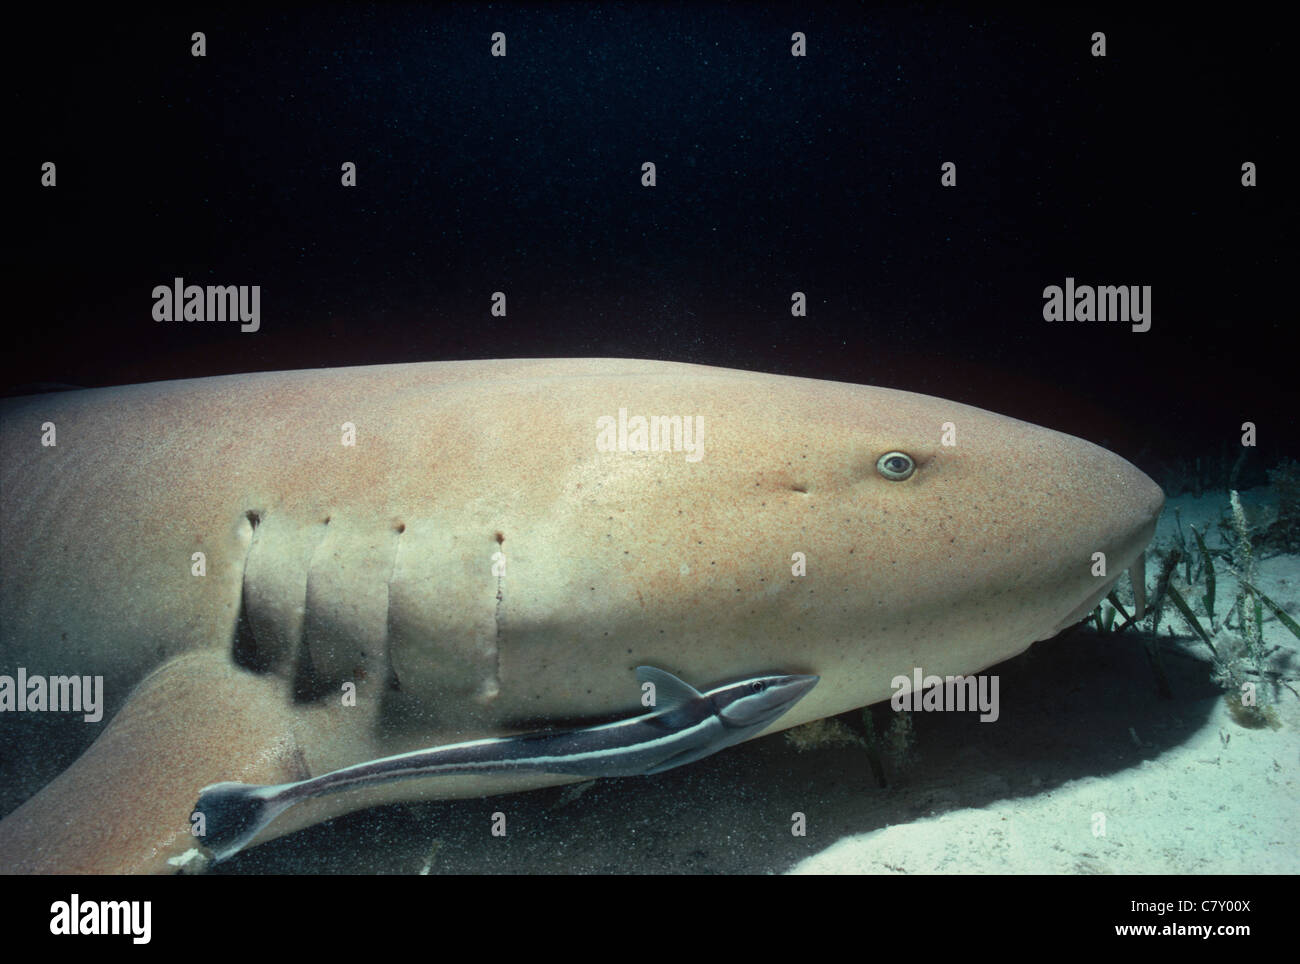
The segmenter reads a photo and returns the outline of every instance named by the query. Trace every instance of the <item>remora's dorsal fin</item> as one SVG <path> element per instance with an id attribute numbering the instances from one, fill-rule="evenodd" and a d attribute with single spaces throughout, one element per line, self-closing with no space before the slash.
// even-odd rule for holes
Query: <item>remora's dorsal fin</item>
<path id="1" fill-rule="evenodd" d="M 639 666 L 636 670 L 637 679 L 641 683 L 651 682 L 655 688 L 655 710 L 671 709 L 693 700 L 702 698 L 702 694 L 688 684 L 664 670 L 649 666 Z"/>

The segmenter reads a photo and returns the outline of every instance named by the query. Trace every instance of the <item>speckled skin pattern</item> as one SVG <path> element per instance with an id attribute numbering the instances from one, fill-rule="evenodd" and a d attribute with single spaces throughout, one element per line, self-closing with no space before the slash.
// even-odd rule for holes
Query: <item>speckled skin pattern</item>
<path id="1" fill-rule="evenodd" d="M 639 712 L 634 666 L 656 664 L 701 687 L 769 670 L 821 674 L 821 684 L 776 726 L 780 729 L 887 698 L 894 675 L 975 673 L 1080 618 L 1146 546 L 1163 501 L 1159 488 L 1123 458 L 1076 438 L 941 399 L 886 389 L 673 363 L 606 359 L 544 359 L 433 363 L 241 375 L 18 398 L 0 406 L 3 500 L 0 522 L 0 673 L 103 675 L 107 722 L 84 728 L 97 741 L 75 764 L 0 823 L 0 870 L 155 871 L 193 844 L 188 819 L 199 788 L 217 780 L 277 783 L 421 746 L 535 728 L 543 721 Z M 377 801 L 479 795 L 567 781 L 531 775 L 413 781 L 302 803 L 274 822 L 267 838 Z M 704 451 L 697 462 L 680 452 L 599 451 L 598 418 L 640 415 L 698 416 Z M 906 452 L 918 468 L 905 482 L 885 479 L 876 462 L 889 451 Z M 8 739 L 32 738 L 23 721 L 7 720 Z M 1092 553 L 1107 553 L 1107 578 L 1092 575 Z M 56 425 L 57 446 L 40 445 L 45 422 Z M 806 575 L 792 575 L 793 553 L 805 554 Z M 356 706 L 342 705 L 345 685 L 356 684 Z M 203 552 L 207 573 L 194 575 L 194 553 Z M 355 427 L 355 445 L 342 444 L 345 422 Z"/>

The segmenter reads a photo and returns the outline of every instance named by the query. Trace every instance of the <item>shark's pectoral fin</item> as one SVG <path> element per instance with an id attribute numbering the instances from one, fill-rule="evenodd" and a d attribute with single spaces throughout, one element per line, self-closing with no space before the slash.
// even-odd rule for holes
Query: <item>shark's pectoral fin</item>
<path id="1" fill-rule="evenodd" d="M 117 873 L 170 871 L 168 859 L 183 854 L 198 842 L 191 832 L 191 814 L 199 788 L 229 777 L 272 784 L 302 776 L 297 754 L 294 711 L 278 680 L 244 672 L 219 653 L 192 653 L 169 661 L 140 684 L 95 743 L 67 770 L 0 822 L 0 873 Z"/>

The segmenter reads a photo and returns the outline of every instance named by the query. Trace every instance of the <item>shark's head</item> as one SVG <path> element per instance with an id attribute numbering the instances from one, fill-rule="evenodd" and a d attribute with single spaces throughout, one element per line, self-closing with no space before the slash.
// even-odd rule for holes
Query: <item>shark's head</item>
<path id="1" fill-rule="evenodd" d="M 911 404 L 892 406 L 897 417 L 867 428 L 862 484 L 862 528 L 888 534 L 884 540 L 866 536 L 877 561 L 895 569 L 903 561 L 910 567 L 910 595 L 925 598 L 935 593 L 950 604 L 964 600 L 963 586 L 987 603 L 963 614 L 967 620 L 1015 616 L 1026 642 L 1050 637 L 1086 615 L 1130 566 L 1140 566 L 1165 500 L 1154 481 L 1123 458 L 1085 440 L 992 413 L 937 399 L 894 393 Z"/>
<path id="2" fill-rule="evenodd" d="M 715 713 L 728 727 L 738 731 L 737 739 L 742 739 L 758 733 L 782 716 L 811 690 L 819 681 L 819 676 L 799 675 L 774 675 L 755 677 L 722 686 L 708 692 L 705 697 L 712 702 Z"/>
<path id="3" fill-rule="evenodd" d="M 815 695 L 783 722 L 889 696 L 893 680 L 921 668 L 926 675 L 970 674 L 1018 653 L 1035 641 L 1049 638 L 1086 616 L 1131 566 L 1138 575 L 1164 501 L 1160 488 L 1132 464 L 1095 443 L 944 399 L 863 386 L 817 412 L 819 424 L 791 449 L 789 484 L 795 503 L 787 510 L 802 532 L 787 553 L 806 544 L 807 574 L 785 587 L 806 596 L 805 614 L 793 624 L 795 648 L 817 656 L 790 668 L 821 673 L 825 679 Z"/>

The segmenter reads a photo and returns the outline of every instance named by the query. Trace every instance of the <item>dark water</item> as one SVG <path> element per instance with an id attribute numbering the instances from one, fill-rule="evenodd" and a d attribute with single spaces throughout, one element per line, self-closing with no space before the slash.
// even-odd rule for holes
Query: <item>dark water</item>
<path id="1" fill-rule="evenodd" d="M 534 4 L 524 5 L 121 12 L 69 22 L 37 9 L 16 34 L 43 78 L 15 95 L 20 167 L 16 315 L 31 322 L 0 370 L 0 385 L 59 382 L 90 386 L 254 370 L 485 357 L 600 355 L 652 357 L 894 386 L 971 402 L 1104 442 L 1154 471 L 1191 451 L 1217 456 L 1245 418 L 1262 424 L 1255 476 L 1293 446 L 1296 430 L 1277 398 L 1291 372 L 1287 281 L 1295 263 L 1295 192 L 1287 184 L 1284 35 L 1265 19 L 1217 26 L 1080 12 L 970 14 L 915 7 L 898 9 Z M 150 290 L 180 275 L 190 283 L 262 285 L 262 330 L 242 337 L 228 326 L 153 322 Z M 1043 287 L 1078 283 L 1152 286 L 1153 327 L 1140 335 L 1117 323 L 1043 322 Z M 40 189 L 33 166 L 58 161 L 58 190 Z M 1257 163 L 1259 188 L 1240 187 L 1242 161 Z M 791 291 L 807 293 L 808 317 L 790 317 Z M 192 31 L 207 33 L 207 58 L 189 56 Z M 1090 57 L 1091 34 L 1106 29 L 1108 56 Z M 357 188 L 339 187 L 342 162 L 358 165 Z M 491 317 L 489 297 L 506 291 L 508 317 Z M 957 187 L 939 187 L 943 162 L 957 164 Z M 506 34 L 506 58 L 489 56 L 493 31 Z M 793 31 L 807 35 L 807 57 L 790 56 Z M 644 161 L 657 165 L 657 187 L 639 185 Z"/>

